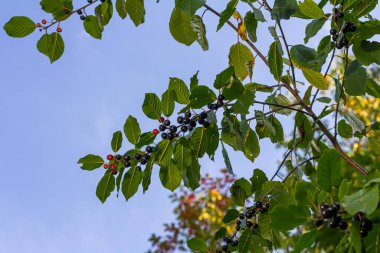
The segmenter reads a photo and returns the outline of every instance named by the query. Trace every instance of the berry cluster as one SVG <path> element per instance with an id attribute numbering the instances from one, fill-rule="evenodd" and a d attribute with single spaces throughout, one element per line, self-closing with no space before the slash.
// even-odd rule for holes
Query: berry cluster
<path id="1" fill-rule="evenodd" d="M 360 233 L 362 237 L 365 237 L 369 234 L 367 233 L 373 229 L 373 225 L 371 220 L 367 219 L 364 213 L 360 212 L 357 212 L 352 218 L 353 221 L 356 222 L 360 222 Z"/>
<path id="2" fill-rule="evenodd" d="M 42 25 L 47 25 L 46 24 L 48 23 L 46 19 L 42 19 L 42 20 L 41 23 L 40 23 L 36 23 L 36 27 L 39 28 L 40 28 L 40 32 L 43 31 L 43 30 L 49 28 L 45 26 L 43 27 Z M 58 26 L 56 30 L 59 34 L 60 33 L 62 32 L 62 28 Z M 41 26 L 41 24 L 42 22 L 42 24 Z"/>
<path id="3" fill-rule="evenodd" d="M 322 203 L 320 206 L 320 211 L 321 215 L 320 219 L 316 220 L 315 223 L 316 226 L 322 226 L 324 223 L 324 221 L 327 221 L 330 228 L 335 228 L 339 227 L 342 230 L 346 230 L 348 226 L 347 222 L 343 221 L 342 217 L 338 214 L 340 214 L 340 205 L 337 201 L 331 205 L 329 205 L 326 203 Z"/>
<path id="4" fill-rule="evenodd" d="M 208 104 L 208 108 L 211 110 L 216 110 L 223 106 L 224 105 L 224 101 L 225 97 L 223 95 L 219 95 L 216 103 L 212 103 Z"/>
<path id="5" fill-rule="evenodd" d="M 223 238 L 223 242 L 225 243 L 221 248 L 216 251 L 216 253 L 223 253 L 221 252 L 229 253 L 229 246 L 234 247 L 238 246 L 239 242 L 239 238 L 236 238 L 237 233 L 241 230 L 250 229 L 257 232 L 258 227 L 259 227 L 257 222 L 256 215 L 259 213 L 264 213 L 268 212 L 270 206 L 267 198 L 266 201 L 262 202 L 263 201 L 258 201 L 253 205 L 251 207 L 247 207 L 245 211 L 240 213 L 239 218 L 236 222 L 236 227 L 235 225 L 236 233 L 231 237 L 227 236 Z"/>
<path id="6" fill-rule="evenodd" d="M 346 37 L 346 33 L 351 32 L 355 32 L 357 28 L 356 28 L 355 24 L 349 21 L 347 21 L 342 28 L 338 31 L 334 28 L 330 30 L 330 33 L 334 42 L 336 42 L 336 47 L 337 49 L 341 49 L 344 47 L 348 48 L 350 44 L 349 45 L 349 41 Z M 333 16 L 333 20 L 337 23 L 338 21 L 344 17 L 344 13 L 338 10 L 340 9 L 334 7 L 333 12 L 334 12 Z"/>
<path id="7" fill-rule="evenodd" d="M 140 152 L 136 153 L 133 157 L 129 155 L 125 155 L 123 156 L 119 154 L 115 155 L 116 156 L 111 155 L 111 154 L 107 156 L 107 160 L 110 162 L 103 165 L 104 169 L 110 169 L 112 174 L 115 175 L 118 173 L 117 168 L 120 163 L 123 163 L 124 167 L 127 168 L 131 166 L 131 160 L 134 159 L 137 161 L 137 169 L 142 170 L 140 165 L 145 165 L 151 157 L 151 154 L 156 151 L 157 151 L 157 147 L 147 146 L 145 152 Z"/>

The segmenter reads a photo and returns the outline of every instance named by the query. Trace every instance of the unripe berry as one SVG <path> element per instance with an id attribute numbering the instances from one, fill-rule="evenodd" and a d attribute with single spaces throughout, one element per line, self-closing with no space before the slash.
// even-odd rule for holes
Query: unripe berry
<path id="1" fill-rule="evenodd" d="M 46 24 L 47 22 L 44 18 L 41 22 L 42 24 Z"/>
<path id="2" fill-rule="evenodd" d="M 109 165 L 107 164 L 105 164 L 103 165 L 104 169 L 108 169 L 109 167 Z"/>
<path id="3" fill-rule="evenodd" d="M 161 123 L 165 121 L 165 118 L 164 117 L 160 117 L 159 120 L 160 124 Z"/>
<path id="4" fill-rule="evenodd" d="M 107 155 L 107 160 L 111 160 L 115 157 L 114 156 L 110 154 L 111 155 Z"/>
<path id="5" fill-rule="evenodd" d="M 57 30 L 58 33 L 61 33 L 62 32 L 62 28 L 58 27 Z"/>
<path id="6" fill-rule="evenodd" d="M 115 164 L 111 164 L 110 167 L 111 170 L 115 170 L 116 169 L 116 165 Z"/>
<path id="7" fill-rule="evenodd" d="M 37 22 L 36 27 L 41 27 L 41 25 L 42 24 L 38 23 Z"/>
<path id="8" fill-rule="evenodd" d="M 157 129 L 155 129 L 151 132 L 155 135 L 157 135 L 159 132 L 159 130 Z"/>
<path id="9" fill-rule="evenodd" d="M 117 175 L 119 173 L 115 170 L 111 170 L 113 171 L 111 172 L 113 175 Z"/>

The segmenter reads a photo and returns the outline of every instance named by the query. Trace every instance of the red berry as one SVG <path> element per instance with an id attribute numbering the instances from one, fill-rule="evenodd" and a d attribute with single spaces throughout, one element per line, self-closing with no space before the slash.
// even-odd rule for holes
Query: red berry
<path id="1" fill-rule="evenodd" d="M 111 173 L 113 174 L 111 175 L 117 175 L 119 173 L 115 170 L 114 169 Z"/>
<path id="2" fill-rule="evenodd" d="M 165 118 L 164 117 L 160 117 L 159 122 L 161 122 L 161 123 L 165 121 Z"/>
<path id="3" fill-rule="evenodd" d="M 109 165 L 108 167 L 108 164 L 105 164 L 103 165 L 104 169 L 108 169 Z"/>
<path id="4" fill-rule="evenodd" d="M 113 155 L 108 155 L 107 158 L 107 160 L 112 160 L 114 158 Z"/>
<path id="5" fill-rule="evenodd" d="M 41 25 L 42 24 L 38 23 L 37 22 L 36 27 L 41 27 Z"/>
<path id="6" fill-rule="evenodd" d="M 40 22 L 42 22 L 42 24 L 46 24 L 48 22 L 44 19 Z"/>
<path id="7" fill-rule="evenodd" d="M 62 28 L 58 27 L 57 30 L 58 33 L 61 33 L 62 32 Z"/>
<path id="8" fill-rule="evenodd" d="M 159 132 L 159 130 L 157 129 L 155 129 L 151 132 L 155 135 L 157 135 Z"/>
<path id="9" fill-rule="evenodd" d="M 116 168 L 116 166 L 117 165 L 114 164 L 110 165 L 110 169 L 113 170 L 117 169 Z"/>

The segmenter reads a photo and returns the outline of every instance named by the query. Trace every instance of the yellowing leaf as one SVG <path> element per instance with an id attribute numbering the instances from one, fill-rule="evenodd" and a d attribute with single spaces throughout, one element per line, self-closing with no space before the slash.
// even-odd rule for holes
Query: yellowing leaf
<path id="1" fill-rule="evenodd" d="M 229 64 L 233 66 L 234 67 L 236 76 L 243 80 L 247 77 L 248 73 L 249 73 L 247 67 L 247 62 L 251 61 L 251 64 L 254 64 L 254 58 L 252 53 L 248 47 L 239 42 L 238 42 L 230 48 L 229 59 Z"/>
<path id="2" fill-rule="evenodd" d="M 242 21 L 243 22 L 239 22 L 238 27 L 238 33 L 242 40 L 245 40 L 243 41 L 247 40 L 246 29 L 244 22 Z"/>

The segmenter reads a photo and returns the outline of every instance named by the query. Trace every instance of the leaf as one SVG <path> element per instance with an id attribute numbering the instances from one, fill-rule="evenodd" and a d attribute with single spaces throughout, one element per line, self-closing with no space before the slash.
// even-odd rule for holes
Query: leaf
<path id="1" fill-rule="evenodd" d="M 116 5 L 115 3 L 116 10 L 121 18 L 124 19 L 127 17 L 127 13 L 125 4 L 125 0 L 116 0 Z"/>
<path id="2" fill-rule="evenodd" d="M 358 253 L 362 252 L 362 237 L 360 233 L 360 231 L 359 224 L 355 223 L 354 222 L 350 228 L 350 245 L 356 250 L 354 251 Z"/>
<path id="3" fill-rule="evenodd" d="M 313 205 L 316 201 L 318 192 L 314 185 L 308 182 L 302 181 L 301 181 L 296 184 L 296 186 L 295 197 L 298 202 L 300 205 L 309 206 L 309 207 Z"/>
<path id="4" fill-rule="evenodd" d="M 195 190 L 200 186 L 199 182 L 201 177 L 200 172 L 200 166 L 198 162 L 198 160 L 192 160 L 192 161 L 189 167 L 186 168 L 186 171 L 182 171 L 183 175 L 183 179 L 186 187 L 187 187 L 194 191 Z"/>
<path id="5" fill-rule="evenodd" d="M 252 187 L 249 181 L 244 178 L 240 178 L 234 182 L 230 189 L 231 195 L 231 197 L 234 203 L 239 206 L 244 206 L 245 204 L 245 200 L 252 195 L 251 189 Z"/>
<path id="6" fill-rule="evenodd" d="M 315 19 L 310 23 L 306 26 L 305 33 L 306 34 L 304 40 L 305 44 L 308 43 L 309 39 L 315 36 L 318 32 L 323 26 L 326 20 L 325 18 L 318 18 L 320 19 Z M 329 38 L 330 40 L 330 37 Z"/>
<path id="7" fill-rule="evenodd" d="M 239 212 L 238 210 L 234 209 L 228 209 L 225 215 L 222 220 L 222 222 L 226 224 L 230 223 L 238 218 L 240 213 Z"/>
<path id="8" fill-rule="evenodd" d="M 356 132 L 361 132 L 365 130 L 365 126 L 364 123 L 352 114 L 349 112 L 345 112 L 344 115 L 344 117 L 349 124 L 351 125 L 354 130 L 354 134 Z"/>
<path id="9" fill-rule="evenodd" d="M 272 12 L 272 18 L 275 19 L 289 19 L 298 9 L 297 3 L 296 0 L 275 0 L 274 7 L 273 5 Z"/>
<path id="10" fill-rule="evenodd" d="M 249 90 L 245 90 L 241 97 L 235 102 L 231 108 L 231 110 L 235 113 L 245 115 L 245 114 L 249 114 L 249 109 L 254 103 L 255 96 L 255 92 Z"/>
<path id="11" fill-rule="evenodd" d="M 192 251 L 203 252 L 207 252 L 208 250 L 206 243 L 206 242 L 200 239 L 196 238 L 191 238 L 193 239 L 187 240 L 187 245 Z"/>
<path id="12" fill-rule="evenodd" d="M 268 55 L 268 59 L 270 71 L 273 75 L 275 79 L 275 80 L 280 81 L 281 75 L 282 77 L 283 67 L 283 61 L 281 53 L 278 46 L 278 42 L 276 41 L 271 44 L 270 49 Z"/>
<path id="13" fill-rule="evenodd" d="M 215 234 L 214 239 L 214 241 L 216 241 L 223 238 L 227 233 L 227 229 L 225 227 L 221 227 Z"/>
<path id="14" fill-rule="evenodd" d="M 257 123 L 256 127 L 256 131 L 258 134 L 260 139 L 267 137 L 268 137 L 271 135 L 275 135 L 276 133 L 274 126 L 271 123 L 267 118 L 262 111 L 255 110 L 255 116 Z"/>
<path id="15" fill-rule="evenodd" d="M 369 138 L 369 143 L 372 150 L 376 155 L 380 155 L 380 137 L 374 136 L 370 137 Z"/>
<path id="16" fill-rule="evenodd" d="M 331 98 L 329 97 L 320 97 L 316 99 L 318 101 L 322 103 L 329 104 L 331 102 Z"/>
<path id="17" fill-rule="evenodd" d="M 321 190 L 323 190 L 327 192 L 331 192 L 333 186 L 338 186 L 340 179 L 340 172 L 342 161 L 340 154 L 336 150 L 332 149 L 329 149 L 324 151 L 318 162 L 317 175 L 317 181 L 319 186 Z"/>
<path id="18" fill-rule="evenodd" d="M 318 89 L 325 90 L 329 89 L 328 88 L 328 84 L 327 81 L 321 73 L 310 69 L 303 69 L 302 71 L 307 81 L 311 84 Z"/>
<path id="19" fill-rule="evenodd" d="M 99 156 L 98 156 L 90 154 L 78 160 L 78 164 L 82 164 L 81 169 L 91 171 L 100 167 L 104 164 L 104 160 Z"/>
<path id="20" fill-rule="evenodd" d="M 246 65 L 248 61 L 254 63 L 254 58 L 252 54 L 252 53 L 248 47 L 238 42 L 230 48 L 229 57 L 229 64 L 233 66 L 234 67 L 236 76 L 243 80 L 247 77 L 248 73 L 248 69 L 247 69 Z"/>
<path id="21" fill-rule="evenodd" d="M 244 18 L 244 22 L 249 39 L 253 42 L 255 42 L 257 41 L 257 37 L 256 33 L 258 22 L 256 19 L 255 14 L 249 11 L 250 12 L 247 12 Z"/>
<path id="22" fill-rule="evenodd" d="M 221 12 L 218 26 L 217 27 L 217 31 L 224 26 L 224 25 L 231 17 L 235 12 L 236 11 L 236 7 L 238 3 L 238 0 L 230 0 L 225 10 Z"/>
<path id="23" fill-rule="evenodd" d="M 260 150 L 259 142 L 255 132 L 250 128 L 249 127 L 243 136 L 243 139 L 245 148 L 244 153 L 247 158 L 251 161 L 253 162 L 256 157 L 258 157 Z"/>
<path id="24" fill-rule="evenodd" d="M 380 86 L 377 82 L 372 79 L 368 78 L 367 81 L 366 86 L 366 90 L 368 94 L 376 98 L 380 98 Z"/>
<path id="25" fill-rule="evenodd" d="M 134 146 L 138 149 L 140 149 L 145 146 L 153 143 L 157 136 L 151 132 L 146 132 L 139 136 L 139 138 L 138 143 Z"/>
<path id="26" fill-rule="evenodd" d="M 230 80 L 234 73 L 234 67 L 232 66 L 230 66 L 224 70 L 216 76 L 214 83 L 214 88 L 219 89 L 225 86 Z"/>
<path id="27" fill-rule="evenodd" d="M 42 0 L 40 1 L 41 9 L 48 13 L 53 13 L 59 10 L 64 8 L 63 3 L 61 0 Z"/>
<path id="28" fill-rule="evenodd" d="M 289 98 L 288 98 L 282 94 L 275 96 L 274 97 L 275 93 L 267 98 L 265 102 L 273 104 L 282 105 L 282 107 L 274 105 L 270 105 L 271 110 L 276 111 L 276 113 L 282 114 L 285 115 L 289 115 L 293 112 L 289 109 L 283 108 L 286 107 L 290 107 L 291 105 Z"/>
<path id="29" fill-rule="evenodd" d="M 126 0 L 125 7 L 126 12 L 128 13 L 131 20 L 132 20 L 136 27 L 145 22 L 145 13 L 144 0 Z"/>
<path id="30" fill-rule="evenodd" d="M 190 89 L 191 89 L 199 85 L 199 82 L 198 77 L 199 71 L 197 71 L 190 79 Z"/>
<path id="31" fill-rule="evenodd" d="M 50 34 L 44 34 L 38 42 L 37 45 L 38 50 L 43 54 L 49 57 L 51 63 L 55 62 L 57 60 L 63 55 L 64 51 L 64 42 L 60 34 L 58 33 L 54 33 Z"/>
<path id="32" fill-rule="evenodd" d="M 246 229 L 241 235 L 239 239 L 239 246 L 238 244 L 239 249 L 238 253 L 254 253 L 252 252 L 259 253 L 264 253 L 264 246 L 260 237 L 254 234 L 252 230 L 250 229 Z"/>
<path id="33" fill-rule="evenodd" d="M 360 96 L 365 95 L 366 91 L 366 86 L 367 74 L 365 68 L 361 66 L 361 64 L 356 60 L 355 59 L 348 67 L 346 73 L 346 78 L 344 83 L 344 87 L 347 94 L 353 96 Z"/>
<path id="34" fill-rule="evenodd" d="M 371 215 L 376 209 L 379 202 L 379 192 L 378 185 L 376 184 L 371 187 L 365 188 L 351 195 L 345 196 L 343 199 L 343 205 L 345 209 L 349 214 L 353 215 L 358 212 L 362 212 L 366 214 L 367 215 Z"/>
<path id="35" fill-rule="evenodd" d="M 167 140 L 163 140 L 159 143 L 158 144 L 157 163 L 161 166 L 167 166 L 171 161 L 171 160 L 173 153 L 173 149 L 171 141 Z"/>
<path id="36" fill-rule="evenodd" d="M 139 142 L 139 138 L 141 134 L 141 130 L 138 121 L 137 123 L 137 119 L 130 115 L 127 119 L 124 125 L 124 133 L 130 143 L 135 145 Z"/>
<path id="37" fill-rule="evenodd" d="M 3 28 L 9 37 L 10 36 L 16 38 L 22 38 L 34 32 L 36 28 L 36 24 L 30 19 L 28 17 L 22 16 L 17 16 L 13 17 L 5 24 Z"/>
<path id="38" fill-rule="evenodd" d="M 206 28 L 201 17 L 197 15 L 196 15 L 191 22 L 192 27 L 194 32 L 196 32 L 197 36 L 197 41 L 203 50 L 206 51 L 210 48 L 209 47 L 208 41 L 206 35 Z"/>
<path id="39" fill-rule="evenodd" d="M 355 55 L 357 61 L 361 63 L 363 65 L 367 66 L 373 63 L 375 63 L 380 66 L 380 43 L 376 41 L 371 42 L 365 40 L 360 43 L 355 43 L 352 48 Z"/>
<path id="40" fill-rule="evenodd" d="M 342 202 L 343 202 L 343 198 L 347 195 L 348 195 L 347 193 L 349 192 L 352 182 L 353 181 L 348 181 L 347 179 L 343 179 L 339 186 L 338 197 L 339 197 L 339 201 Z"/>
<path id="41" fill-rule="evenodd" d="M 181 104 L 187 104 L 190 102 L 189 98 L 190 92 L 184 81 L 178 78 L 170 78 L 169 86 L 169 90 L 174 91 L 176 95 L 175 100 L 177 102 Z"/>
<path id="42" fill-rule="evenodd" d="M 103 204 L 106 200 L 114 190 L 115 188 L 115 177 L 112 175 L 111 170 L 107 170 L 106 172 L 100 181 L 98 185 L 96 190 L 96 194 L 99 199 Z"/>
<path id="43" fill-rule="evenodd" d="M 131 168 L 125 173 L 124 178 L 122 184 L 122 192 L 125 197 L 126 201 L 128 201 L 137 191 L 140 184 L 142 180 L 142 172 L 135 166 Z"/>
<path id="44" fill-rule="evenodd" d="M 191 17 L 183 11 L 181 9 L 175 8 L 174 7 L 169 23 L 170 31 L 174 39 L 180 43 L 190 46 L 197 38 L 197 33 L 193 31 L 192 23 L 191 21 Z"/>
<path id="45" fill-rule="evenodd" d="M 238 99 L 244 94 L 245 90 L 245 89 L 242 83 L 239 79 L 235 78 L 228 84 L 228 85 L 224 87 L 222 92 L 225 97 L 225 100 L 233 100 Z"/>
<path id="46" fill-rule="evenodd" d="M 255 16 L 255 19 L 258 21 L 262 22 L 266 22 L 265 18 L 261 10 L 254 7 L 252 7 L 253 12 Z"/>
<path id="47" fill-rule="evenodd" d="M 124 171 L 125 169 L 124 165 L 120 163 L 119 166 L 122 166 L 121 168 L 119 167 L 119 171 L 118 175 L 116 179 L 117 197 L 119 196 L 120 187 L 123 176 Z"/>
<path id="48" fill-rule="evenodd" d="M 163 166 L 161 166 L 159 175 L 162 184 L 165 188 L 170 190 L 173 191 L 179 187 L 182 180 L 181 173 L 174 161 L 170 161 L 167 165 Z"/>
<path id="49" fill-rule="evenodd" d="M 162 98 L 161 101 L 163 114 L 167 117 L 170 117 L 172 114 L 174 110 L 175 105 L 174 101 L 175 97 L 175 92 L 169 89 L 162 94 Z"/>
<path id="50" fill-rule="evenodd" d="M 95 14 L 98 20 L 102 26 L 106 26 L 109 22 L 111 19 L 113 15 L 113 5 L 111 0 L 107 0 L 102 3 L 95 8 Z"/>
<path id="51" fill-rule="evenodd" d="M 145 170 L 143 172 L 142 184 L 143 188 L 143 193 L 145 193 L 148 189 L 151 182 L 151 176 L 153 168 L 154 162 L 154 160 L 152 156 L 151 158 L 146 165 Z"/>
<path id="52" fill-rule="evenodd" d="M 92 15 L 88 15 L 84 21 L 84 23 L 83 21 L 85 31 L 94 38 L 97 39 L 101 39 L 102 37 L 103 27 L 101 26 L 100 25 L 97 18 L 96 17 Z"/>
<path id="53" fill-rule="evenodd" d="M 199 158 L 204 156 L 203 155 L 205 154 L 207 146 L 207 139 L 206 132 L 206 128 L 201 127 L 197 127 L 199 128 L 196 128 L 191 137 L 190 140 L 191 149 L 195 152 L 195 156 Z"/>
<path id="54" fill-rule="evenodd" d="M 317 237 L 317 230 L 312 230 L 312 231 L 302 234 L 301 236 L 296 242 L 294 246 L 294 250 L 293 253 L 300 253 L 304 250 L 312 246 L 312 245 L 315 241 Z"/>
<path id="55" fill-rule="evenodd" d="M 191 107 L 196 109 L 201 108 L 206 105 L 215 101 L 216 100 L 216 96 L 214 92 L 206 86 L 200 85 L 192 89 L 190 97 L 190 103 Z"/>
<path id="56" fill-rule="evenodd" d="M 299 4 L 299 8 L 302 13 L 303 14 L 308 17 L 313 19 L 320 18 L 324 17 L 324 13 L 322 9 L 312 0 L 305 0 L 304 2 Z"/>
<path id="57" fill-rule="evenodd" d="M 266 175 L 263 171 L 259 169 L 255 169 L 253 173 L 253 175 L 250 179 L 252 186 L 252 192 L 257 194 L 258 193 L 261 191 L 262 187 L 263 184 L 268 181 L 268 179 Z"/>
<path id="58" fill-rule="evenodd" d="M 378 4 L 378 0 L 362 0 L 352 11 L 349 16 L 353 19 L 357 19 L 366 15 L 372 11 L 376 6 Z"/>
<path id="59" fill-rule="evenodd" d="M 307 221 L 310 217 L 310 212 L 308 209 L 294 205 L 285 206 L 281 205 L 279 205 L 275 207 L 270 211 L 270 214 L 272 218 L 272 222 L 271 224 L 274 229 L 284 232 L 291 230 L 300 225 L 301 225 Z"/>
<path id="60" fill-rule="evenodd" d="M 161 102 L 157 95 L 153 93 L 146 93 L 145 96 L 144 102 L 142 108 L 144 113 L 148 118 L 153 119 L 159 119 L 161 116 L 162 110 L 161 106 Z"/>
<path id="61" fill-rule="evenodd" d="M 194 15 L 198 9 L 199 9 L 205 4 L 205 0 L 176 0 L 175 2 L 175 6 L 179 9 L 180 9 L 188 15 L 190 16 L 194 16 Z"/>
<path id="62" fill-rule="evenodd" d="M 295 66 L 303 70 L 306 69 L 311 69 L 319 72 L 320 67 L 320 63 L 318 59 L 318 55 L 316 51 L 314 49 L 307 47 L 303 45 L 293 45 L 290 51 L 291 59 Z"/>
<path id="63" fill-rule="evenodd" d="M 174 161 L 181 172 L 182 171 L 186 171 L 187 168 L 191 165 L 192 159 L 191 149 L 190 148 L 187 140 L 183 137 L 181 137 L 176 143 L 175 147 L 174 148 Z"/>
<path id="64" fill-rule="evenodd" d="M 112 150 L 115 152 L 119 151 L 121 147 L 123 138 L 122 136 L 122 132 L 120 131 L 118 131 L 114 133 L 113 136 L 111 143 Z"/>
<path id="65" fill-rule="evenodd" d="M 346 138 L 351 138 L 353 135 L 353 128 L 343 119 L 339 121 L 338 126 L 338 132 L 341 137 Z"/>
<path id="66" fill-rule="evenodd" d="M 226 150 L 224 145 L 222 141 L 221 140 L 222 149 L 222 153 L 225 164 L 228 172 L 232 175 L 233 175 L 233 170 L 229 156 L 227 150 Z"/>

